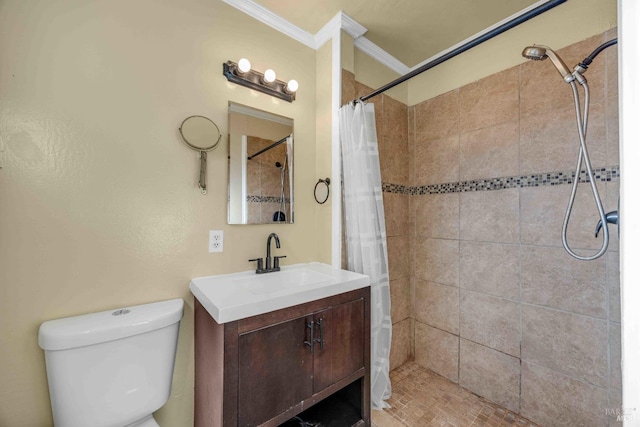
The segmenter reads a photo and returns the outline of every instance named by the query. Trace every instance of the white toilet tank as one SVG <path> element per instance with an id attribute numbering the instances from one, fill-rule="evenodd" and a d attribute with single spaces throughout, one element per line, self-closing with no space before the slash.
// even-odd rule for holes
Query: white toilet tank
<path id="1" fill-rule="evenodd" d="M 164 405 L 169 398 L 176 352 L 179 325 L 183 312 L 183 299 L 171 300 L 43 322 L 39 331 L 39 345 L 44 350 L 54 425 L 58 427 L 124 427 L 148 419 L 156 426 L 150 414 Z"/>

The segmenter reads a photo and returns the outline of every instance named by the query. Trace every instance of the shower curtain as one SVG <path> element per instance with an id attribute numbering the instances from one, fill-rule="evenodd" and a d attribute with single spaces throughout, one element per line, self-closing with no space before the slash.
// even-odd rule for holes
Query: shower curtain
<path id="1" fill-rule="evenodd" d="M 389 360 L 392 328 L 390 310 L 390 297 L 388 261 L 381 179 L 375 122 L 374 105 L 358 102 L 355 107 L 350 104 L 340 108 L 340 137 L 341 143 L 347 261 L 347 269 L 370 276 L 371 290 L 371 400 L 373 409 L 381 409 L 391 407 L 384 401 L 391 396 L 391 385 L 389 377 Z"/>

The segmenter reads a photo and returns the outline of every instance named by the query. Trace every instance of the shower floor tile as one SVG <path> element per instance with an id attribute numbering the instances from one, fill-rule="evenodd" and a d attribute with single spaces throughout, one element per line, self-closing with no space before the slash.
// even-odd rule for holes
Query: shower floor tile
<path id="1" fill-rule="evenodd" d="M 474 394 L 456 384 L 413 362 L 408 362 L 390 373 L 393 393 L 389 403 L 393 408 L 382 411 L 372 410 L 372 418 L 374 427 L 424 427 L 431 426 L 452 427 L 475 426 L 499 426 L 538 427 L 538 425 L 500 406 Z"/>

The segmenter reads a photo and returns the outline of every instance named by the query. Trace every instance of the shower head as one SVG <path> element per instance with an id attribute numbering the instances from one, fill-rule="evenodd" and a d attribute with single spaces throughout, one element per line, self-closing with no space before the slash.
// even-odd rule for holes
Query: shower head
<path id="1" fill-rule="evenodd" d="M 533 60 L 543 60 L 547 57 L 546 53 L 546 49 L 540 46 L 535 45 L 533 46 L 529 46 L 524 49 L 522 53 L 522 56 L 528 59 Z"/>
<path id="2" fill-rule="evenodd" d="M 563 78 L 565 82 L 569 83 L 575 79 L 568 67 L 558 55 L 549 47 L 542 45 L 533 45 L 525 48 L 522 52 L 522 56 L 531 60 L 542 60 L 549 58 L 560 74 Z"/>

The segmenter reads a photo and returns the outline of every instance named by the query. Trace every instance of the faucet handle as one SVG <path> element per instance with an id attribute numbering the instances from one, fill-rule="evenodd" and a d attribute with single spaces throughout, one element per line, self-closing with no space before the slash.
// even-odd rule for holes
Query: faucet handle
<path id="1" fill-rule="evenodd" d="M 263 269 L 263 260 L 262 258 L 259 258 L 255 259 L 250 259 L 249 262 L 253 262 L 256 261 L 257 263 L 257 267 L 256 272 L 264 270 Z"/>
<path id="2" fill-rule="evenodd" d="M 274 262 L 273 269 L 276 270 L 276 269 L 279 270 L 280 268 L 279 262 L 280 258 L 286 258 L 286 256 L 275 256 L 274 258 Z"/>

